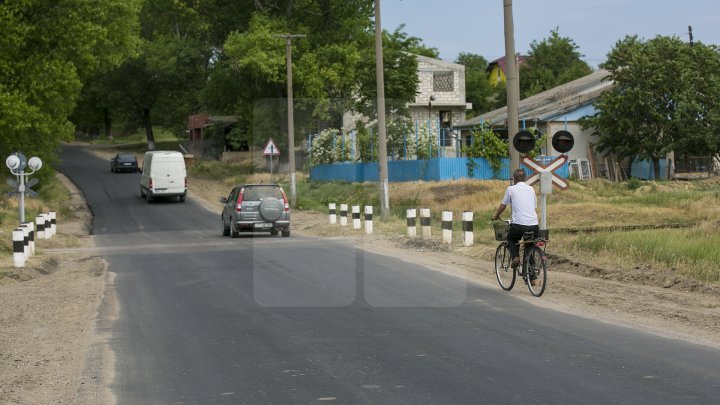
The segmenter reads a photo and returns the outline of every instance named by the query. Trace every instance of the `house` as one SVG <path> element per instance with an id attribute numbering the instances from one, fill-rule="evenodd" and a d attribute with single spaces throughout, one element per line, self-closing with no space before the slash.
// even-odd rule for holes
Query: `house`
<path id="1" fill-rule="evenodd" d="M 465 121 L 466 111 L 472 109 L 472 104 L 466 102 L 465 83 L 465 67 L 466 66 L 420 55 L 415 55 L 418 63 L 417 73 L 419 81 L 415 99 L 407 105 L 411 121 L 430 126 L 433 133 L 440 127 L 439 138 L 443 146 L 454 146 L 455 140 L 452 132 L 456 123 Z M 343 118 L 343 128 L 348 129 L 354 128 L 355 123 L 360 117 L 356 114 L 346 113 Z"/>
<path id="2" fill-rule="evenodd" d="M 501 83 L 506 83 L 506 62 L 504 56 L 489 63 L 486 69 L 486 76 L 488 80 L 492 86 L 496 86 Z M 524 55 L 517 55 L 517 66 L 518 68 L 528 60 L 528 56 Z"/>
<path id="3" fill-rule="evenodd" d="M 560 130 L 567 130 L 573 134 L 575 141 L 573 149 L 567 153 L 569 157 L 571 174 L 580 179 L 599 177 L 617 180 L 630 171 L 619 167 L 619 162 L 611 158 L 598 155 L 591 146 L 598 142 L 598 136 L 593 134 L 593 130 L 583 130 L 580 126 L 579 119 L 597 113 L 593 103 L 602 93 L 612 87 L 613 83 L 609 80 L 610 72 L 600 69 L 591 74 L 522 100 L 518 104 L 519 128 L 537 128 L 542 134 L 546 134 L 547 143 L 543 146 L 545 155 L 558 155 L 559 153 L 553 149 L 550 141 L 553 134 Z M 463 144 L 469 144 L 473 135 L 471 130 L 482 125 L 488 125 L 502 137 L 507 138 L 507 106 L 456 124 L 455 128 L 461 129 Z"/>

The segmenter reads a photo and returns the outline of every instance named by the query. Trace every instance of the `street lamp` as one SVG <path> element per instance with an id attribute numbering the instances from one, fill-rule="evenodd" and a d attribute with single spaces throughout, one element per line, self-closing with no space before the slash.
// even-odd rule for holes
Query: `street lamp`
<path id="1" fill-rule="evenodd" d="M 436 100 L 435 99 L 434 95 L 430 95 L 428 105 L 428 120 L 430 120 L 432 119 L 431 110 L 432 106 L 432 102 Z"/>

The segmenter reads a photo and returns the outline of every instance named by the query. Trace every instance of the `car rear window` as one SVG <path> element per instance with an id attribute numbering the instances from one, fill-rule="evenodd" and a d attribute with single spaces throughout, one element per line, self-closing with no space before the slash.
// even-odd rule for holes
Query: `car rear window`
<path id="1" fill-rule="evenodd" d="M 281 190 L 279 187 L 267 186 L 246 186 L 243 191 L 243 200 L 248 201 L 260 201 L 267 198 L 273 198 L 282 200 L 283 198 Z"/>
<path id="2" fill-rule="evenodd" d="M 133 162 L 136 160 L 134 155 L 128 154 L 119 154 L 117 158 L 118 161 L 127 162 Z"/>

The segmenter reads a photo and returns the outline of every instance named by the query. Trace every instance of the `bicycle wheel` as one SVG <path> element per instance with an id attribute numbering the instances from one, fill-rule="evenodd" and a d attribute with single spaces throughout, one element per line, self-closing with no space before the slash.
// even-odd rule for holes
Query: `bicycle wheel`
<path id="1" fill-rule="evenodd" d="M 510 251 L 505 243 L 501 243 L 496 249 L 495 260 L 495 273 L 499 284 L 503 290 L 508 291 L 512 289 L 516 280 L 516 273 L 511 266 L 511 262 Z"/>
<path id="2" fill-rule="evenodd" d="M 544 292 L 546 286 L 547 280 L 546 258 L 543 251 L 537 247 L 533 246 L 526 249 L 524 261 L 524 266 L 527 272 L 527 285 L 531 294 L 536 297 L 540 297 Z"/>

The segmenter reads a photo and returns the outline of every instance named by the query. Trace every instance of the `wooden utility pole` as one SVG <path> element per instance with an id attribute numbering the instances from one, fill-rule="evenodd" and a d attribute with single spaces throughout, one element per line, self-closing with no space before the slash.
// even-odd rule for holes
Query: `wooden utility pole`
<path id="1" fill-rule="evenodd" d="M 518 112 L 519 92 L 519 75 L 516 60 L 514 40 L 514 28 L 512 8 L 512 0 L 503 0 L 504 12 L 505 57 L 506 75 L 507 113 L 507 123 L 510 158 L 510 171 L 511 173 L 520 167 L 519 153 L 515 148 L 512 141 L 514 136 L 519 130 L 519 116 Z"/>
<path id="2" fill-rule="evenodd" d="M 375 0 L 375 41 L 376 63 L 377 101 L 378 129 L 378 148 L 379 170 L 380 190 L 381 220 L 386 222 L 389 217 L 389 198 L 388 175 L 388 164 L 386 140 L 386 126 L 384 85 L 383 56 L 381 20 L 380 5 L 380 0 Z"/>
<path id="3" fill-rule="evenodd" d="M 293 38 L 299 38 L 307 36 L 300 34 L 279 34 L 274 36 L 286 39 L 287 97 L 288 143 L 289 171 L 290 181 L 290 203 L 293 207 L 296 205 L 297 197 L 295 165 L 294 124 L 294 111 L 293 92 L 292 69 L 291 42 Z"/>

